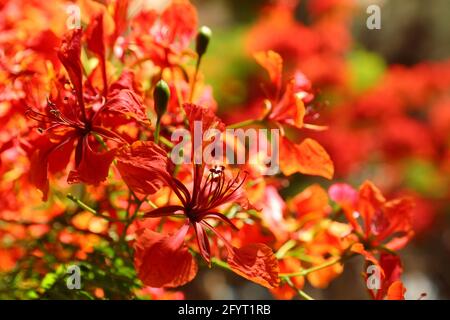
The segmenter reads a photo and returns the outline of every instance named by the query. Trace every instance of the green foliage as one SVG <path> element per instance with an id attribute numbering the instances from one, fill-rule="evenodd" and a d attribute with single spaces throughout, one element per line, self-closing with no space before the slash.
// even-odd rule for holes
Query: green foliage
<path id="1" fill-rule="evenodd" d="M 350 85 L 353 90 L 357 92 L 362 92 L 370 88 L 378 83 L 382 77 L 386 69 L 386 65 L 383 59 L 379 55 L 360 49 L 355 50 L 348 55 L 347 60 L 349 65 L 350 73 Z"/>
<path id="2" fill-rule="evenodd" d="M 446 191 L 446 185 L 444 177 L 440 175 L 438 171 L 433 165 L 433 164 L 425 160 L 419 159 L 411 159 L 407 161 L 404 174 L 405 178 L 405 182 L 408 187 L 416 191 L 425 196 L 434 198 L 438 198 L 444 196 Z"/>
<path id="3" fill-rule="evenodd" d="M 242 103 L 246 101 L 247 87 L 248 83 L 247 80 L 249 76 L 258 66 L 252 61 L 250 56 L 246 56 L 243 50 L 245 39 L 245 34 L 248 29 L 244 27 L 235 27 L 221 30 L 220 29 L 214 30 L 214 38 L 209 45 L 208 52 L 202 59 L 202 71 L 214 90 L 214 95 L 220 106 L 224 108 Z"/>

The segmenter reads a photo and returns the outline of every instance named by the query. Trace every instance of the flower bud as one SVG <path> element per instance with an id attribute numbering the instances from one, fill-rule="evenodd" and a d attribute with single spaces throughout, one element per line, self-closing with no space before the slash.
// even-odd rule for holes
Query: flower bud
<path id="1" fill-rule="evenodd" d="M 211 36 L 212 36 L 212 32 L 210 28 L 206 26 L 202 26 L 199 30 L 196 39 L 196 51 L 199 57 L 204 56 L 202 55 L 206 52 Z"/>
<path id="2" fill-rule="evenodd" d="M 155 106 L 155 109 L 158 119 L 166 112 L 168 103 L 170 98 L 170 91 L 169 87 L 165 81 L 163 80 L 159 80 L 155 86 L 153 93 L 154 102 Z"/>

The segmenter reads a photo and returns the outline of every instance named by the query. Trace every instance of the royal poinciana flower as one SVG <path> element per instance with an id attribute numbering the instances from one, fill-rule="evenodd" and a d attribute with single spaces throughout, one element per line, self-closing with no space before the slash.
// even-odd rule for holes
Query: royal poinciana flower
<path id="1" fill-rule="evenodd" d="M 67 84 L 56 81 L 56 97 L 50 97 L 43 111 L 31 108 L 26 112 L 29 117 L 39 122 L 41 134 L 33 141 L 34 148 L 31 155 L 30 181 L 42 191 L 46 200 L 49 188 L 48 171 L 57 172 L 65 168 L 69 161 L 75 145 L 75 169 L 70 172 L 68 178 L 69 183 L 85 182 L 91 184 L 97 184 L 106 178 L 109 166 L 113 159 L 116 149 L 112 148 L 108 150 L 97 141 L 99 137 L 112 141 L 118 145 L 127 143 L 126 139 L 111 127 L 119 123 L 133 119 L 139 122 L 146 122 L 146 117 L 144 109 L 139 97 L 132 89 L 132 75 L 125 71 L 119 80 L 111 85 L 107 96 L 102 95 L 87 82 L 83 88 L 82 67 L 80 58 L 82 42 L 82 29 L 74 29 L 66 34 L 59 50 L 58 55 L 69 76 L 74 89 L 68 89 Z M 104 95 L 109 90 L 103 90 Z"/>
<path id="2" fill-rule="evenodd" d="M 355 1 L 349 0 L 332 1 L 324 0 L 310 1 L 305 5 L 309 8 L 307 25 L 297 20 L 295 16 L 296 8 L 303 1 L 276 1 L 265 7 L 259 16 L 259 21 L 252 27 L 247 35 L 246 45 L 249 51 L 274 50 L 282 55 L 289 70 L 301 69 L 316 86 L 343 85 L 346 80 L 346 64 L 343 55 L 350 47 L 352 39 L 349 30 L 350 18 Z M 303 39 L 297 42 L 297 37 Z M 294 33 L 296 37 L 291 37 Z"/>
<path id="3" fill-rule="evenodd" d="M 397 193 L 399 184 L 408 183 L 408 194 L 420 194 L 423 187 L 429 195 L 424 211 L 449 195 L 447 173 L 431 179 L 404 166 L 406 157 L 418 157 L 441 174 L 450 172 L 448 87 L 450 82 L 449 62 L 389 68 L 377 86 L 374 75 L 360 74 L 361 49 L 348 56 L 351 41 L 348 27 L 351 0 L 314 0 L 304 5 L 309 25 L 296 20 L 297 0 L 275 0 L 249 34 L 246 46 L 271 79 L 262 84 L 263 96 L 252 97 L 254 83 L 248 83 L 248 95 L 238 95 L 218 109 L 212 90 L 200 72 L 218 63 L 200 64 L 210 41 L 232 50 L 235 37 L 213 35 L 207 27 L 197 29 L 198 15 L 190 0 L 146 1 L 113 0 L 95 1 L 73 1 L 2 0 L 0 7 L 0 247 L 0 287 L 9 288 L 10 277 L 19 290 L 0 290 L 0 298 L 61 297 L 58 283 L 49 286 L 39 280 L 60 272 L 54 267 L 80 259 L 92 275 L 83 280 L 83 290 L 67 290 L 68 297 L 182 299 L 185 294 L 164 289 L 184 285 L 195 277 L 200 264 L 223 267 L 267 288 L 278 298 L 309 297 L 301 291 L 306 285 L 323 289 L 343 272 L 346 260 L 359 254 L 366 258 L 364 280 L 378 282 L 368 290 L 373 299 L 404 299 L 405 289 L 401 281 L 402 264 L 396 252 L 411 239 L 410 201 L 406 198 L 387 200 L 371 182 L 364 183 L 358 191 L 345 184 L 334 184 L 327 193 L 319 184 L 305 185 L 295 173 L 332 178 L 335 168 L 328 154 L 329 149 L 339 175 L 365 172 L 363 164 L 375 154 L 384 173 L 393 172 L 385 182 L 386 189 Z M 258 150 L 251 149 L 252 138 L 242 140 L 227 131 L 224 123 L 214 113 L 217 109 L 230 121 L 228 128 L 257 127 L 280 130 L 279 144 L 271 144 L 270 157 L 278 148 L 280 173 L 268 176 L 266 159 L 258 131 Z M 215 144 L 203 135 L 209 129 L 218 129 L 228 162 L 228 150 L 248 161 L 241 167 L 221 163 Z M 315 92 L 321 92 L 321 100 L 334 106 L 323 111 L 320 122 L 332 124 L 331 130 L 319 125 Z M 192 141 L 192 149 L 182 154 L 184 163 L 175 165 L 170 161 L 180 144 Z M 245 80 L 234 77 L 220 89 L 222 98 L 227 90 L 246 89 Z M 60 176 L 70 183 L 84 182 L 88 186 L 57 190 Z M 162 96 L 151 92 L 155 83 L 163 79 L 168 82 Z M 158 124 L 150 127 L 144 105 L 156 113 Z M 173 132 L 190 128 L 191 138 L 184 130 L 179 143 L 168 139 Z M 197 161 L 197 147 L 204 160 L 207 147 L 216 162 Z M 50 185 L 56 196 L 43 204 L 37 186 L 47 199 Z M 212 72 L 228 76 L 242 74 L 238 63 L 231 72 Z M 201 139 L 193 129 L 195 120 L 201 123 Z M 274 142 L 278 136 L 270 133 L 265 142 Z M 66 32 L 69 24 L 71 29 L 79 23 L 84 27 Z M 244 117 L 249 120 L 237 123 L 230 120 Z M 254 106 L 256 114 L 243 112 Z M 115 158 L 115 170 L 108 169 Z"/>
<path id="4" fill-rule="evenodd" d="M 377 289 L 369 291 L 373 299 L 390 299 L 397 300 L 404 299 L 405 289 L 400 279 L 401 274 L 403 270 L 400 259 L 394 252 L 404 247 L 414 234 L 411 222 L 411 212 L 413 208 L 412 200 L 408 198 L 398 198 L 390 200 L 386 200 L 378 188 L 367 180 L 357 191 L 345 184 L 336 184 L 330 187 L 329 192 L 330 198 L 340 205 L 356 236 L 357 240 L 351 247 L 351 251 L 364 256 L 367 262 L 374 265 L 378 268 L 374 276 L 381 277 L 376 281 L 381 281 L 381 286 Z M 380 253 L 377 259 L 376 253 Z"/>
<path id="5" fill-rule="evenodd" d="M 197 13 L 194 6 L 187 0 L 174 0 L 169 2 L 166 8 L 161 13 L 151 8 L 144 8 L 136 17 L 132 26 L 133 31 L 132 40 L 140 48 L 142 52 L 135 51 L 139 60 L 150 60 L 155 64 L 163 68 L 170 67 L 180 67 L 181 62 L 180 58 L 185 54 L 190 42 L 196 34 L 197 28 Z"/>
<path id="6" fill-rule="evenodd" d="M 168 186 L 176 195 L 180 204 L 163 206 L 146 213 L 143 217 L 159 217 L 176 216 L 185 218 L 186 222 L 174 235 L 164 235 L 145 228 L 138 233 L 135 248 L 135 264 L 140 278 L 146 285 L 154 287 L 174 287 L 179 286 L 193 279 L 197 270 L 196 262 L 184 242 L 190 230 L 194 231 L 200 254 L 207 263 L 211 265 L 211 252 L 208 231 L 212 232 L 224 245 L 228 253 L 227 261 L 230 268 L 239 275 L 269 288 L 277 287 L 279 283 L 278 272 L 278 263 L 271 249 L 264 244 L 249 244 L 237 249 L 219 233 L 210 220 L 220 220 L 233 229 L 237 229 L 229 218 L 219 211 L 225 205 L 238 204 L 242 210 L 248 209 L 249 204 L 242 187 L 246 177 L 239 174 L 235 177 L 228 178 L 223 167 L 213 167 L 208 170 L 204 164 L 193 164 L 193 180 L 191 191 L 168 170 L 170 164 L 165 151 L 152 142 L 137 142 L 120 150 L 117 156 L 117 166 L 124 180 L 133 191 L 145 194 L 152 194 L 163 185 Z M 210 110 L 191 104 L 186 104 L 185 109 L 190 123 L 201 120 L 204 127 L 220 126 L 220 121 Z"/>
<path id="7" fill-rule="evenodd" d="M 407 198 L 398 198 L 390 200 L 386 200 L 380 191 L 373 183 L 367 181 L 360 186 L 359 191 L 354 190 L 351 186 L 344 184 L 336 184 L 330 187 L 329 192 L 330 198 L 340 205 L 347 219 L 350 223 L 353 229 L 353 233 L 357 236 L 358 242 L 352 246 L 352 251 L 361 254 L 369 261 L 378 264 L 378 260 L 374 255 L 375 252 L 386 251 L 395 251 L 401 249 L 406 245 L 413 235 L 411 220 L 411 211 L 413 207 L 413 203 L 411 199 Z"/>
<path id="8" fill-rule="evenodd" d="M 282 133 L 280 140 L 280 169 L 282 173 L 289 176 L 297 172 L 305 174 L 322 176 L 328 179 L 333 178 L 334 168 L 333 163 L 325 149 L 315 139 L 307 138 L 299 143 L 294 142 L 292 137 L 287 137 L 287 130 L 294 131 L 298 131 L 301 129 L 308 129 L 318 131 L 326 130 L 326 127 L 305 123 L 305 118 L 308 112 L 305 105 L 310 103 L 314 97 L 311 88 L 311 83 L 301 72 L 297 72 L 294 77 L 290 78 L 285 87 L 284 93 L 282 89 L 283 82 L 282 75 L 283 61 L 280 55 L 272 50 L 265 52 L 259 52 L 255 54 L 255 58 L 259 64 L 267 70 L 272 84 L 272 91 L 264 102 L 266 107 L 266 111 L 263 120 L 281 129 Z"/>

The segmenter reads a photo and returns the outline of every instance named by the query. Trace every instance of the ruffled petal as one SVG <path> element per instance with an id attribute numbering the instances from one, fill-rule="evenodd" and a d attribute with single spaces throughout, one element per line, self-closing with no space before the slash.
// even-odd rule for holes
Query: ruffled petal
<path id="1" fill-rule="evenodd" d="M 170 43 L 178 42 L 178 49 L 182 49 L 188 46 L 189 42 L 195 35 L 197 28 L 197 15 L 195 7 L 187 0 L 175 0 L 165 9 L 161 16 L 161 25 L 164 26 L 166 40 Z"/>
<path id="2" fill-rule="evenodd" d="M 184 238 L 190 225 L 184 225 L 176 234 L 171 236 L 165 235 L 146 229 L 139 235 L 135 244 L 135 254 L 134 263 L 139 277 L 144 284 L 151 287 L 176 287 L 181 286 L 192 280 L 196 275 L 198 268 L 197 264 L 185 245 L 184 244 Z"/>
<path id="3" fill-rule="evenodd" d="M 332 179 L 334 172 L 334 167 L 333 163 L 325 149 L 315 140 L 308 138 L 299 144 L 295 144 L 286 138 L 282 137 L 280 139 L 280 168 L 283 173 L 288 176 L 298 172 L 305 174 L 321 176 L 328 179 Z"/>
<path id="4" fill-rule="evenodd" d="M 159 190 L 164 185 L 167 183 L 164 179 L 168 174 L 167 170 L 168 160 L 166 153 L 164 150 L 154 143 L 150 141 L 138 141 L 129 146 L 125 146 L 118 151 L 117 158 L 117 167 L 125 183 L 135 192 L 143 194 L 152 194 Z"/>
<path id="5" fill-rule="evenodd" d="M 98 114 L 101 115 L 103 120 L 107 122 L 110 126 L 112 122 L 116 121 L 117 116 L 121 116 L 122 120 L 129 121 L 129 119 L 133 119 L 139 122 L 144 124 L 148 124 L 149 122 L 145 112 L 145 108 L 140 97 L 133 91 L 128 89 L 124 89 L 120 90 L 116 90 L 109 96 L 107 101 Z M 111 115 L 111 118 L 106 116 Z"/>
<path id="6" fill-rule="evenodd" d="M 69 76 L 71 82 L 74 86 L 77 94 L 78 100 L 80 107 L 84 107 L 83 97 L 82 82 L 82 68 L 80 56 L 81 56 L 81 44 L 82 32 L 81 28 L 77 28 L 79 29 L 74 29 L 66 33 L 63 38 L 62 43 L 58 52 L 58 56 L 60 60 L 65 68 Z"/>
<path id="7" fill-rule="evenodd" d="M 267 51 L 263 51 L 255 53 L 254 56 L 255 60 L 268 72 L 270 79 L 274 86 L 278 89 L 281 87 L 282 79 L 282 71 L 283 61 L 281 56 L 277 53 L 271 50 Z"/>
<path id="8" fill-rule="evenodd" d="M 86 31 L 86 35 L 87 45 L 88 49 L 97 55 L 101 59 L 102 59 L 101 63 L 104 63 L 105 51 L 104 35 L 103 26 L 103 13 L 101 13 L 96 16 L 92 18 L 90 23 Z"/>
<path id="9" fill-rule="evenodd" d="M 387 221 L 380 215 L 382 214 L 381 210 L 386 200 L 379 189 L 370 181 L 366 181 L 360 186 L 359 193 L 359 198 L 357 204 L 356 209 L 362 217 L 364 221 L 364 226 L 366 234 L 369 234 L 373 232 L 377 234 L 379 233 L 379 229 L 382 228 L 381 223 L 381 219 L 386 225 Z M 374 218 L 376 212 L 378 216 L 378 227 L 374 223 Z"/>
<path id="10" fill-rule="evenodd" d="M 82 143 L 82 152 L 80 164 L 76 169 L 70 172 L 67 181 L 70 184 L 83 182 L 89 184 L 97 184 L 105 180 L 108 175 L 110 165 L 112 162 L 117 151 L 117 149 L 113 149 L 105 152 L 96 152 L 90 147 L 87 136 L 82 139 L 80 139 L 78 143 Z"/>
<path id="11" fill-rule="evenodd" d="M 266 245 L 258 243 L 260 244 L 252 244 L 246 245 L 240 248 L 233 247 L 229 249 L 228 256 L 228 264 L 233 271 L 243 277 L 270 289 L 275 288 L 279 286 L 280 280 L 278 276 L 279 272 L 279 266 L 276 258 L 271 249 Z"/>

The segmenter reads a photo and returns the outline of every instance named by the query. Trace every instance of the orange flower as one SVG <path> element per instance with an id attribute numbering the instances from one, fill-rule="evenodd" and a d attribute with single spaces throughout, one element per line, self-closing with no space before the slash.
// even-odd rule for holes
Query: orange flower
<path id="1" fill-rule="evenodd" d="M 313 100 L 314 96 L 311 91 L 311 84 L 307 78 L 301 73 L 297 72 L 293 78 L 288 81 L 284 93 L 281 95 L 282 83 L 282 59 L 280 55 L 272 51 L 260 52 L 255 54 L 256 60 L 268 71 L 274 90 L 271 98 L 265 100 L 265 103 L 268 108 L 264 117 L 264 120 L 282 129 L 282 136 L 280 139 L 280 168 L 283 173 L 288 176 L 298 172 L 305 174 L 316 175 L 330 179 L 333 177 L 334 169 L 333 163 L 325 150 L 316 140 L 309 138 L 305 139 L 299 144 L 293 142 L 286 137 L 285 129 L 292 129 L 295 131 L 304 128 L 315 130 L 324 130 L 326 127 L 305 123 L 305 117 L 307 113 L 305 105 Z"/>
<path id="2" fill-rule="evenodd" d="M 413 204 L 410 198 L 399 198 L 387 201 L 376 186 L 372 183 L 367 181 L 361 185 L 358 193 L 346 184 L 336 184 L 330 187 L 329 192 L 330 198 L 336 202 L 341 206 L 359 241 L 352 246 L 352 251 L 363 255 L 368 260 L 378 265 L 378 261 L 372 253 L 379 250 L 398 250 L 405 246 L 413 235 L 411 220 L 410 216 Z"/>

